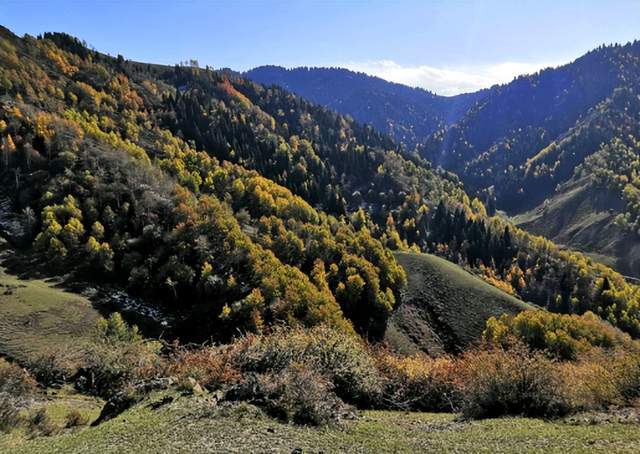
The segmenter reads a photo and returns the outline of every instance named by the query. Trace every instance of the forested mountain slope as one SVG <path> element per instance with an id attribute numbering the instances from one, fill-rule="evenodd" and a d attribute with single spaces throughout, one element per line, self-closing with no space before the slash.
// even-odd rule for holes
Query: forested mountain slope
<path id="1" fill-rule="evenodd" d="M 276 66 L 262 66 L 243 73 L 246 77 L 266 85 L 277 85 L 338 112 L 350 115 L 359 122 L 370 124 L 378 130 L 389 134 L 396 142 L 405 144 L 411 148 L 425 140 L 431 133 L 444 126 L 455 122 L 479 99 L 484 95 L 484 91 L 448 97 L 439 96 L 423 89 L 413 88 L 342 68 L 308 68 L 304 67 L 289 69 Z"/>
<path id="2" fill-rule="evenodd" d="M 626 45 L 603 46 L 566 65 L 519 78 L 508 84 L 494 87 L 476 93 L 447 98 L 347 70 L 334 68 L 297 68 L 292 70 L 270 66 L 256 68 L 245 74 L 255 80 L 288 88 L 310 99 L 372 125 L 378 130 L 390 133 L 397 141 L 410 145 L 419 144 L 420 154 L 432 162 L 458 174 L 471 194 L 478 196 L 487 204 L 490 214 L 495 208 L 515 214 L 530 210 L 540 214 L 548 197 L 566 199 L 563 188 L 574 187 L 572 180 L 577 167 L 604 144 L 616 139 L 627 141 L 629 135 L 637 136 L 640 113 L 638 93 L 640 44 L 635 42 Z M 599 211 L 571 212 L 571 206 L 564 207 L 576 220 L 576 224 L 547 215 L 536 223 L 527 222 L 521 225 L 535 233 L 544 234 L 565 245 L 606 257 L 613 266 L 627 274 L 640 276 L 640 267 L 627 252 L 637 244 L 628 231 L 634 231 L 632 209 L 627 196 L 621 190 L 614 193 L 611 229 L 607 230 L 614 240 L 608 243 L 588 238 L 582 221 L 599 223 Z M 590 187 L 598 193 L 597 197 L 607 197 L 607 187 L 599 184 Z M 555 234 L 562 227 L 562 235 Z"/>
<path id="3" fill-rule="evenodd" d="M 637 139 L 640 120 L 640 41 L 621 46 L 601 47 L 565 66 L 518 79 L 510 84 L 492 89 L 489 96 L 466 113 L 457 124 L 437 132 L 425 143 L 422 154 L 438 164 L 459 174 L 470 192 L 482 195 L 489 204 L 514 215 L 528 209 L 538 214 L 536 222 L 523 222 L 523 227 L 571 247 L 608 258 L 611 264 L 626 274 L 640 276 L 640 267 L 632 253 L 640 243 L 637 226 L 637 182 L 633 163 L 637 161 Z M 575 201 L 575 187 L 585 185 L 586 177 L 589 182 L 585 203 L 559 203 L 559 201 Z M 611 218 L 603 223 L 602 216 L 606 211 Z M 599 199 L 599 206 L 589 205 Z M 602 200 L 608 200 L 606 207 L 601 204 Z"/>
<path id="4" fill-rule="evenodd" d="M 49 270 L 68 272 L 90 281 L 101 280 L 118 284 L 180 315 L 190 332 L 223 339 L 239 331 L 267 331 L 272 324 L 313 325 L 323 322 L 379 340 L 407 277 L 389 250 L 411 249 L 433 252 L 472 271 L 507 292 L 555 311 L 581 313 L 590 309 L 634 335 L 640 335 L 640 290 L 606 267 L 518 229 L 503 220 L 489 217 L 479 199 L 470 200 L 454 175 L 435 169 L 418 155 L 398 151 L 391 138 L 277 87 L 265 87 L 231 73 L 191 67 L 149 65 L 106 56 L 63 34 L 18 38 L 5 29 L 0 30 L 0 134 L 2 138 L 2 187 L 24 231 L 23 242 Z"/>
<path id="5" fill-rule="evenodd" d="M 531 75 L 521 76 L 509 84 L 491 88 L 484 99 L 473 107 L 452 127 L 435 132 L 423 152 L 438 164 L 463 172 L 469 163 L 484 153 L 492 151 L 492 147 L 508 139 L 516 140 L 529 148 L 529 155 L 524 156 L 520 153 L 512 153 L 512 164 L 517 167 L 536 154 L 531 154 L 560 137 L 580 120 L 588 120 L 592 110 L 600 103 L 613 96 L 615 89 L 623 87 L 635 88 L 640 78 L 639 66 L 640 41 L 622 46 L 618 45 L 597 48 L 569 64 L 556 68 L 550 68 Z M 543 146 L 536 146 L 536 140 L 542 141 Z"/>

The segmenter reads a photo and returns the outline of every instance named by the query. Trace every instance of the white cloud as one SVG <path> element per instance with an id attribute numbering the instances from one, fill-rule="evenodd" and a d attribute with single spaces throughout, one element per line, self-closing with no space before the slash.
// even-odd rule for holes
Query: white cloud
<path id="1" fill-rule="evenodd" d="M 350 62 L 340 65 L 351 70 L 362 72 L 382 78 L 386 80 L 411 86 L 424 88 L 441 95 L 453 95 L 461 93 L 474 91 L 497 84 L 510 82 L 517 75 L 533 73 L 550 66 L 556 66 L 558 63 L 533 63 L 505 62 L 497 64 L 459 67 L 436 67 L 424 65 L 414 66 L 403 66 L 391 60 L 376 60 L 378 61 Z"/>

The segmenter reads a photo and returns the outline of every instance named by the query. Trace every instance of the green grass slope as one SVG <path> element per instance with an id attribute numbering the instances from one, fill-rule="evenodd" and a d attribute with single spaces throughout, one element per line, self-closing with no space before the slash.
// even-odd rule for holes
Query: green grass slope
<path id="1" fill-rule="evenodd" d="M 560 186 L 554 195 L 541 205 L 512 219 L 516 225 L 538 235 L 542 235 L 561 245 L 582 252 L 628 276 L 640 277 L 640 244 L 636 236 L 622 229 L 615 224 L 615 218 L 623 208 L 620 198 L 612 191 L 598 187 L 590 177 L 575 178 Z"/>
<path id="2" fill-rule="evenodd" d="M 4 266 L 0 266 L 0 354 L 23 362 L 36 359 L 50 350 L 63 348 L 70 351 L 89 341 L 95 326 L 99 314 L 87 298 L 56 288 L 52 282 L 39 279 L 22 279 L 8 272 Z M 0 240 L 0 262 L 14 253 L 4 241 Z"/>
<path id="3" fill-rule="evenodd" d="M 514 314 L 534 307 L 494 287 L 456 265 L 448 261 L 430 254 L 399 252 L 394 255 L 409 276 L 407 286 L 403 289 L 401 303 L 393 315 L 387 328 L 385 339 L 392 347 L 401 352 L 408 353 L 420 350 L 433 354 L 459 351 L 479 338 L 489 317 L 507 313 Z"/>
<path id="4" fill-rule="evenodd" d="M 468 422 L 458 422 L 453 414 L 442 414 L 366 411 L 358 419 L 333 427 L 316 428 L 283 424 L 265 416 L 254 407 L 247 405 L 218 406 L 208 397 L 183 396 L 170 392 L 162 392 L 154 395 L 115 418 L 95 427 L 65 432 L 54 436 L 30 439 L 18 433 L 0 436 L 0 451 L 20 453 L 93 453 L 149 452 L 166 453 L 199 452 L 283 452 L 492 452 L 636 452 L 640 441 L 640 433 L 631 418 L 590 424 L 591 419 L 548 422 L 539 419 L 507 418 Z"/>

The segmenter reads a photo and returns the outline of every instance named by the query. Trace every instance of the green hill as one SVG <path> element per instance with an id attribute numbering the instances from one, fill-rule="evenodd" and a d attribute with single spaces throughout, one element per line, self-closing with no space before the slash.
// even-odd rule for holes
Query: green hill
<path id="1" fill-rule="evenodd" d="M 395 348 L 408 354 L 419 349 L 433 354 L 459 351 L 478 339 L 484 328 L 487 318 L 505 313 L 513 314 L 534 307 L 496 288 L 451 262 L 430 254 L 423 254 L 402 252 L 395 254 L 396 259 L 406 271 L 408 278 L 407 286 L 402 291 L 401 303 L 391 318 L 386 333 L 386 340 Z"/>

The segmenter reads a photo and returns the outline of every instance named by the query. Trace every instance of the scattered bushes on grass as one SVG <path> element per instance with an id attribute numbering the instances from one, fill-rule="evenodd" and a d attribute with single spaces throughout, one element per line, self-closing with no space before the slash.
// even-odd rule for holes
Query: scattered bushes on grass
<path id="1" fill-rule="evenodd" d="M 615 351 L 592 347 L 573 361 L 560 361 L 544 351 L 531 348 L 512 336 L 504 344 L 488 343 L 457 357 L 431 358 L 422 354 L 403 357 L 381 348 L 371 348 L 356 338 L 321 326 L 306 330 L 300 329 L 278 330 L 269 335 L 248 335 L 227 346 L 206 348 L 192 351 L 182 350 L 172 359 L 172 373 L 180 379 L 191 378 L 210 390 L 222 389 L 230 399 L 248 401 L 287 421 L 322 424 L 339 416 L 342 402 L 358 406 L 423 411 L 459 411 L 467 418 L 478 418 L 517 415 L 552 418 L 573 411 L 599 409 L 612 405 L 628 405 L 640 396 L 640 354 L 620 347 Z"/>
<path id="2" fill-rule="evenodd" d="M 190 349 L 174 344 L 160 354 L 160 343 L 146 341 L 116 316 L 102 323 L 96 343 L 85 350 L 82 360 L 83 366 L 74 378 L 77 386 L 87 392 L 108 399 L 99 420 L 107 419 L 140 400 L 153 389 L 183 385 L 196 394 L 217 390 L 220 398 L 253 403 L 279 419 L 302 424 L 319 425 L 337 421 L 353 406 L 424 411 L 460 411 L 465 418 L 480 418 L 513 415 L 552 418 L 574 411 L 590 410 L 637 403 L 640 398 L 640 354 L 635 343 L 599 320 L 572 317 L 538 316 L 537 312 L 521 317 L 494 319 L 485 332 L 486 343 L 457 357 L 431 358 L 422 354 L 403 357 L 382 348 L 373 348 L 356 336 L 325 327 L 277 329 L 269 334 L 252 334 L 241 337 L 231 344 Z M 0 389 L 12 389 L 15 393 L 26 392 L 35 384 L 18 366 L 0 361 Z M 44 359 L 36 369 L 42 378 L 46 366 L 50 366 L 51 382 L 65 376 L 68 362 L 63 356 Z M 17 424 L 16 403 L 7 400 L 0 409 L 0 428 Z M 35 414 L 29 420 L 28 426 L 41 433 L 50 432 L 45 414 Z M 85 424 L 79 413 L 69 413 L 66 422 L 67 427 Z"/>

